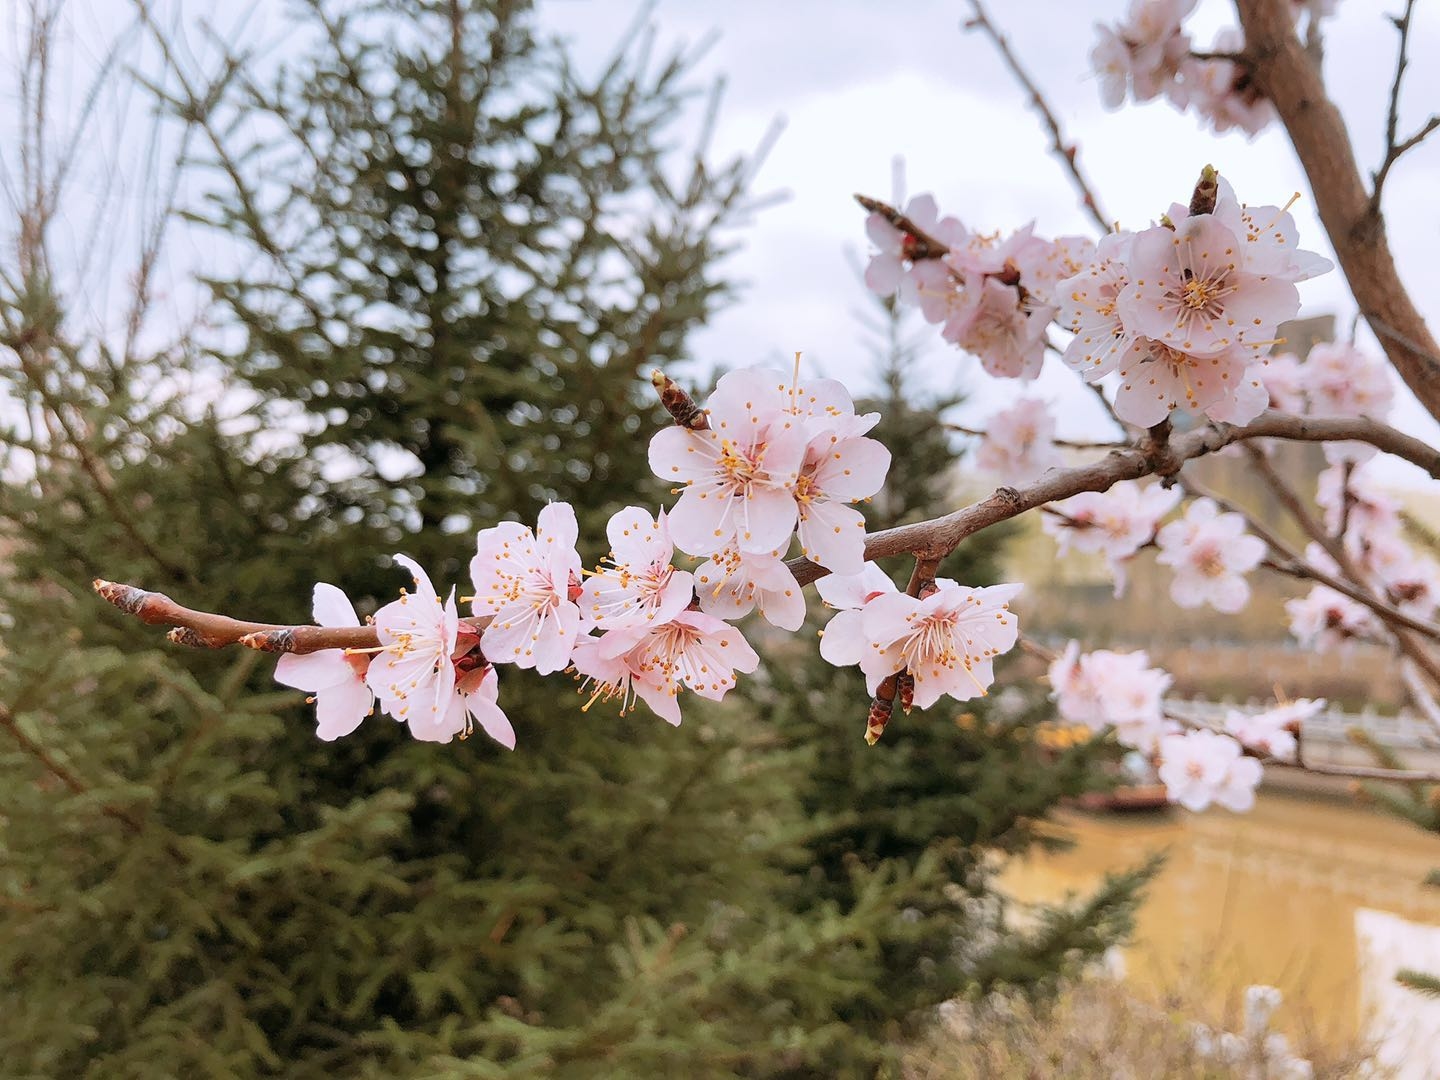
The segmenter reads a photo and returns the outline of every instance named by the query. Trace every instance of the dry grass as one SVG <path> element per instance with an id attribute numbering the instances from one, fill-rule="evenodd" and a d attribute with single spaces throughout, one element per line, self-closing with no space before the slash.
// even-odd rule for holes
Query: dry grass
<path id="1" fill-rule="evenodd" d="M 1124 984 L 1098 977 L 1072 985 L 1049 1008 L 1039 1009 L 1010 998 L 977 1006 L 951 1006 L 928 1040 L 916 1049 L 906 1064 L 905 1080 L 1151 1080 L 1285 1080 L 1298 1074 L 1260 1065 L 1253 1059 L 1230 1063 L 1199 1053 L 1193 1027 L 1198 1020 L 1217 1030 L 1239 1031 L 1243 1026 L 1236 1009 L 1230 1016 L 1205 1015 L 1199 994 L 1181 987 L 1157 1004 L 1138 1000 Z M 1290 1050 L 1313 1065 L 1315 1080 L 1361 1077 L 1380 1080 L 1388 1074 L 1369 1063 L 1373 1052 L 1364 1045 L 1334 1046 L 1304 1034 Z M 1283 1017 L 1287 1007 L 1282 1003 L 1277 1019 Z"/>

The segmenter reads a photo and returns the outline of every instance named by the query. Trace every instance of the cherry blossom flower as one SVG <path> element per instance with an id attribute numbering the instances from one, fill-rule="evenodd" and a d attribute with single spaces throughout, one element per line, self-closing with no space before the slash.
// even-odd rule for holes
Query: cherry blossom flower
<path id="1" fill-rule="evenodd" d="M 579 581 L 581 565 L 576 548 L 578 527 L 573 509 L 568 503 L 550 503 L 539 512 L 535 532 L 517 522 L 505 522 L 477 533 L 477 553 L 469 565 L 474 586 L 473 610 L 476 615 L 494 617 L 482 634 L 482 646 L 490 660 L 532 669 L 542 675 L 562 670 L 567 665 L 579 631 L 580 610 L 570 597 L 571 583 Z"/>
<path id="2" fill-rule="evenodd" d="M 870 498 L 882 487 L 891 462 L 890 451 L 876 440 L 862 437 L 843 438 L 834 433 L 820 433 L 807 444 L 804 463 L 794 486 L 798 517 L 797 533 L 804 556 L 836 573 L 859 573 L 864 563 L 865 522 L 862 513 L 844 504 Z"/>
<path id="3" fill-rule="evenodd" d="M 1236 513 L 1221 513 L 1213 500 L 1202 498 L 1192 502 L 1181 519 L 1167 524 L 1156 533 L 1160 552 L 1156 560 L 1175 569 L 1170 596 L 1178 606 L 1190 608 L 1207 604 L 1222 612 L 1232 613 L 1241 610 L 1248 601 L 1250 590 L 1243 576 L 1260 564 L 1267 548 L 1262 540 L 1247 533 L 1243 516 Z"/>
<path id="4" fill-rule="evenodd" d="M 1209 357 L 1230 352 L 1241 346 L 1269 345 L 1277 326 L 1298 312 L 1298 293 L 1293 283 L 1243 270 L 1245 242 L 1211 214 L 1189 217 L 1171 229 L 1159 225 L 1135 235 L 1130 258 L 1130 283 L 1117 299 L 1124 326 L 1173 350 L 1196 357 Z"/>
<path id="5" fill-rule="evenodd" d="M 480 638 L 471 631 L 461 632 L 453 590 L 443 604 L 425 572 L 409 557 L 398 554 L 392 557 L 412 573 L 417 591 L 382 607 L 373 618 L 381 647 L 367 671 L 367 682 L 387 714 L 406 723 L 415 739 L 447 743 L 453 736 L 467 737 L 474 721 L 499 744 L 514 749 L 515 731 L 496 703 L 499 685 L 491 668 L 473 655 Z"/>
<path id="6" fill-rule="evenodd" d="M 1313 413 L 1329 416 L 1360 417 L 1383 420 L 1388 416 L 1394 402 L 1394 393 L 1387 365 L 1372 354 L 1343 343 L 1319 343 L 1312 347 L 1304 365 L 1305 383 Z"/>
<path id="7" fill-rule="evenodd" d="M 667 622 L 688 607 L 694 595 L 693 574 L 673 567 L 674 548 L 663 509 L 655 518 L 642 508 L 629 506 L 611 516 L 606 528 L 611 547 L 609 562 L 588 578 L 580 592 L 578 601 L 582 621 L 604 630 L 641 624 Z"/>
<path id="8" fill-rule="evenodd" d="M 667 623 L 612 630 L 596 638 L 584 638 L 573 655 L 573 665 L 589 682 L 581 688 L 592 687 L 590 703 L 598 699 L 620 701 L 622 712 L 632 708 L 636 696 L 673 726 L 680 723 L 678 696 L 685 687 L 704 699 L 721 700 L 736 681 L 736 672 L 749 673 L 756 669 L 760 660 L 736 627 L 703 612 L 686 610 Z"/>
<path id="9" fill-rule="evenodd" d="M 1330 534 L 1340 534 L 1342 519 L 1347 525 L 1346 532 L 1367 535 L 1394 530 L 1401 526 L 1400 503 L 1377 486 L 1369 465 L 1352 466 L 1337 463 L 1321 471 L 1317 479 L 1316 503 L 1324 512 L 1323 523 Z"/>
<path id="10" fill-rule="evenodd" d="M 1153 539 L 1161 519 L 1179 504 L 1183 494 L 1177 489 L 1168 489 L 1157 483 L 1143 485 L 1133 482 L 1119 482 L 1105 492 L 1082 493 L 1055 505 L 1056 513 L 1041 514 L 1042 529 L 1057 540 L 1062 555 L 1071 550 L 1105 556 L 1116 579 L 1116 596 L 1124 592 L 1126 562 L 1143 546 Z"/>
<path id="11" fill-rule="evenodd" d="M 1187 90 L 1187 102 L 1220 134 L 1237 127 L 1253 138 L 1275 118 L 1274 106 L 1260 91 L 1246 68 L 1227 59 L 1185 60 L 1181 65 L 1181 75 Z M 1237 53 L 1244 49 L 1244 34 L 1236 28 L 1226 28 L 1217 35 L 1210 51 L 1216 53 Z"/>
<path id="12" fill-rule="evenodd" d="M 868 236 L 879 251 L 870 258 L 864 276 L 866 286 L 878 295 L 891 296 L 906 285 L 906 266 L 915 242 L 909 235 L 896 228 L 881 213 L 872 213 L 867 217 L 865 225 Z M 932 236 L 939 221 L 939 211 L 932 195 L 922 194 L 911 199 L 904 208 L 904 214 L 917 228 Z"/>
<path id="13" fill-rule="evenodd" d="M 1243 756 L 1240 744 L 1234 738 L 1203 729 L 1163 737 L 1160 746 L 1159 778 L 1166 785 L 1168 798 L 1194 812 L 1202 811 L 1213 802 L 1235 812 L 1247 811 L 1254 806 L 1255 792 L 1264 771 L 1258 761 Z"/>
<path id="14" fill-rule="evenodd" d="M 796 484 L 810 438 L 804 424 L 786 408 L 786 397 L 798 392 L 773 371 L 746 368 L 723 375 L 707 404 L 710 428 L 701 432 L 674 426 L 658 432 L 650 442 L 649 461 L 656 476 L 685 484 L 679 500 L 669 513 L 669 527 L 676 546 L 692 555 L 711 555 L 723 549 L 734 538 L 740 550 L 761 555 L 786 546 L 797 521 Z"/>
<path id="15" fill-rule="evenodd" d="M 1268 394 L 1270 408 L 1293 413 L 1305 412 L 1304 375 L 1299 358 L 1294 353 L 1280 353 L 1261 358 L 1260 378 Z"/>
<path id="16" fill-rule="evenodd" d="M 831 575 L 821 578 L 816 584 L 817 591 L 828 607 L 839 609 L 821 633 L 820 656 L 835 666 L 857 666 L 869 646 L 864 633 L 862 612 L 866 604 L 877 597 L 898 592 L 895 585 L 882 569 L 868 562 L 860 573 L 851 575 Z"/>
<path id="17" fill-rule="evenodd" d="M 1078 643 L 1072 641 L 1050 667 L 1048 673 L 1060 718 L 1069 723 L 1082 724 L 1098 732 L 1112 726 L 1120 743 L 1147 754 L 1152 753 L 1165 730 L 1162 700 L 1172 681 L 1168 672 L 1150 666 L 1147 653 L 1142 651 L 1123 653 L 1103 649 L 1080 655 Z"/>
<path id="18" fill-rule="evenodd" d="M 1287 208 L 1270 205 L 1246 206 L 1240 202 L 1228 180 L 1222 177 L 1218 179 L 1217 200 L 1213 216 L 1244 241 L 1242 268 L 1250 273 L 1269 276 L 1296 283 L 1321 275 L 1333 269 L 1333 262 L 1317 253 L 1300 249 L 1298 226 Z"/>
<path id="19" fill-rule="evenodd" d="M 1038 399 L 1026 398 L 990 417 L 985 425 L 985 433 L 976 451 L 975 462 L 977 469 L 989 474 L 1002 484 L 1020 484 L 1035 479 L 1051 468 L 1061 465 L 1061 456 L 1054 442 L 1055 423 L 1045 403 Z"/>
<path id="20" fill-rule="evenodd" d="M 1120 362 L 1120 384 L 1114 400 L 1115 412 L 1123 420 L 1141 427 L 1150 427 L 1161 422 L 1175 409 L 1196 412 L 1209 410 L 1222 404 L 1249 374 L 1252 358 L 1247 350 L 1239 348 L 1204 356 L 1197 356 L 1159 341 L 1142 337 L 1134 339 Z"/>
<path id="21" fill-rule="evenodd" d="M 1371 610 L 1325 585 L 1315 585 L 1305 597 L 1285 602 L 1291 633 L 1302 647 L 1315 649 L 1320 653 L 1344 648 L 1356 640 L 1371 637 L 1378 633 L 1378 624 Z"/>
<path id="22" fill-rule="evenodd" d="M 328 649 L 304 655 L 288 653 L 281 656 L 275 670 L 275 680 L 284 685 L 311 692 L 316 705 L 317 737 L 330 742 L 353 732 L 373 710 L 374 696 L 364 679 L 371 660 L 367 654 Z M 357 627 L 361 624 L 350 601 L 340 589 L 328 583 L 316 583 L 313 592 L 313 617 L 318 625 L 326 627 Z"/>
<path id="23" fill-rule="evenodd" d="M 695 575 L 696 590 L 701 610 L 710 615 L 729 621 L 737 620 L 757 608 L 764 619 L 780 629 L 795 631 L 803 624 L 806 612 L 805 600 L 802 589 L 778 552 L 760 555 L 744 553 L 732 544 L 697 568 Z"/>
<path id="24" fill-rule="evenodd" d="M 1293 761 L 1298 741 L 1291 726 L 1297 727 L 1323 710 L 1327 703 L 1324 699 L 1297 699 L 1257 713 L 1247 713 L 1241 710 L 1231 709 L 1227 713 L 1224 725 L 1226 732 L 1246 747 L 1282 761 Z"/>
<path id="25" fill-rule="evenodd" d="M 1184 105 L 1183 89 L 1174 82 L 1181 64 L 1189 53 L 1189 37 L 1182 32 L 1181 24 L 1194 8 L 1197 0 L 1132 0 L 1126 19 L 1113 28 L 1097 26 L 1102 38 L 1091 54 L 1091 61 L 1101 79 L 1102 102 L 1109 108 L 1117 108 L 1124 101 L 1127 85 L 1136 102 L 1147 101 L 1165 93 Z"/>
<path id="26" fill-rule="evenodd" d="M 961 701 L 984 695 L 993 680 L 993 658 L 1013 647 L 1018 637 L 1018 620 L 1009 610 L 1009 601 L 1023 586 L 1014 583 L 976 589 L 938 581 L 936 590 L 923 600 L 899 592 L 874 598 L 863 608 L 862 627 L 869 646 L 859 662 L 872 695 L 885 676 L 907 669 L 914 678 L 914 704 L 923 709 L 946 693 Z"/>
<path id="27" fill-rule="evenodd" d="M 1054 313 L 1053 307 L 1027 308 L 1015 287 L 1002 283 L 997 277 L 986 277 L 981 285 L 966 289 L 961 303 L 951 313 L 942 331 L 944 338 L 978 357 L 984 370 L 993 377 L 1034 379 L 1039 376 L 1044 360 L 1045 332 Z"/>
<path id="28" fill-rule="evenodd" d="M 1081 374 L 1089 382 L 1095 382 L 1116 369 L 1134 341 L 1135 335 L 1125 328 L 1119 314 L 1118 297 L 1129 284 L 1129 259 L 1133 233 L 1123 232 L 1106 235 L 1099 243 L 1094 259 L 1078 273 L 1059 282 L 1054 290 L 1058 321 L 1075 335 L 1067 346 L 1062 358 L 1067 366 Z"/>

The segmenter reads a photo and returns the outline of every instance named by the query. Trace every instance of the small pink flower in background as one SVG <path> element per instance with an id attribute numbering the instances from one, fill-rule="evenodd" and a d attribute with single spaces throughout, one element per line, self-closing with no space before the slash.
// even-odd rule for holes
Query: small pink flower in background
<path id="1" fill-rule="evenodd" d="M 1118 298 L 1120 313 L 1127 328 L 1187 355 L 1208 357 L 1241 347 L 1269 345 L 1280 323 L 1295 316 L 1299 306 L 1298 293 L 1293 283 L 1242 270 L 1245 241 L 1210 214 L 1187 218 L 1171 229 L 1159 225 L 1136 234 L 1131 252 L 1130 283 Z"/>
<path id="2" fill-rule="evenodd" d="M 1117 369 L 1136 336 L 1124 327 L 1118 308 L 1118 297 L 1129 284 L 1129 259 L 1133 233 L 1123 232 L 1106 235 L 1099 243 L 1093 261 L 1076 274 L 1056 284 L 1054 301 L 1058 306 L 1057 321 L 1075 335 L 1065 349 L 1063 359 L 1066 365 L 1092 383 Z"/>
<path id="3" fill-rule="evenodd" d="M 862 629 L 870 646 L 859 662 L 872 695 L 883 677 L 907 669 L 914 678 L 914 705 L 925 709 L 945 693 L 961 701 L 984 695 L 993 680 L 993 658 L 1013 647 L 1018 637 L 1018 622 L 1007 606 L 1023 586 L 1015 583 L 975 589 L 937 580 L 937 590 L 922 600 L 899 592 L 876 597 L 864 606 L 862 617 Z"/>
<path id="4" fill-rule="evenodd" d="M 1051 665 L 1048 673 L 1060 718 L 1069 723 L 1082 724 L 1098 732 L 1113 726 L 1119 742 L 1148 754 L 1153 752 L 1165 730 L 1162 700 L 1173 679 L 1161 669 L 1150 667 L 1147 653 L 1142 651 L 1125 653 L 1101 650 L 1080 654 L 1078 643 L 1072 641 L 1067 648 Z"/>
<path id="5" fill-rule="evenodd" d="M 1233 709 L 1227 713 L 1224 726 L 1226 732 L 1246 747 L 1282 761 L 1293 761 L 1297 745 L 1296 736 L 1289 726 L 1299 725 L 1319 713 L 1327 704 L 1325 699 L 1299 699 L 1253 714 Z"/>
<path id="6" fill-rule="evenodd" d="M 352 733 L 373 710 L 374 696 L 364 679 L 371 660 L 367 654 L 347 654 L 345 650 L 333 649 L 302 655 L 288 653 L 281 656 L 275 670 L 275 679 L 284 685 L 313 693 L 316 706 L 317 736 L 324 741 L 331 741 Z M 361 623 L 350 601 L 340 589 L 327 583 L 316 583 L 313 592 L 313 616 L 317 625 L 328 627 L 359 627 Z"/>
<path id="7" fill-rule="evenodd" d="M 1092 65 L 1100 76 L 1102 101 L 1108 109 L 1118 108 L 1123 102 L 1128 88 L 1137 102 L 1149 101 L 1163 93 L 1184 104 L 1183 88 L 1176 83 L 1176 76 L 1189 51 L 1189 38 L 1182 30 L 1182 22 L 1194 8 L 1196 0 L 1132 0 L 1127 17 L 1113 28 L 1098 26 L 1101 36 L 1090 57 Z"/>
<path id="8" fill-rule="evenodd" d="M 678 696 L 685 687 L 703 698 L 720 701 L 736 682 L 736 672 L 751 673 L 758 667 L 759 658 L 736 627 L 703 612 L 686 610 L 665 624 L 614 630 L 583 642 L 574 656 L 575 669 L 592 680 L 595 687 L 591 700 L 620 698 L 624 710 L 636 695 L 672 725 L 680 724 Z"/>
<path id="9" fill-rule="evenodd" d="M 493 616 L 480 639 L 487 656 L 494 662 L 511 663 L 546 675 L 565 668 L 579 632 L 580 610 L 570 598 L 571 583 L 579 581 L 581 565 L 576 548 L 578 527 L 573 509 L 568 503 L 550 503 L 539 512 L 535 532 L 516 522 L 505 522 L 477 533 L 477 553 L 469 565 L 474 586 L 473 612 L 478 616 Z"/>
<path id="10" fill-rule="evenodd" d="M 1116 596 L 1124 592 L 1126 562 L 1154 538 L 1161 519 L 1179 504 L 1182 494 L 1177 488 L 1168 489 L 1157 483 L 1142 485 L 1136 482 L 1119 482 L 1105 492 L 1086 492 L 1054 505 L 1059 514 L 1041 514 L 1042 530 L 1057 540 L 1062 555 L 1071 550 L 1105 556 L 1116 579 Z"/>
<path id="11" fill-rule="evenodd" d="M 1194 730 L 1183 734 L 1167 735 L 1161 739 L 1159 777 L 1166 787 L 1168 798 L 1194 812 L 1202 811 L 1213 802 L 1233 811 L 1240 812 L 1252 809 L 1263 769 L 1257 760 L 1243 756 L 1240 744 L 1233 738 L 1208 730 Z"/>
<path id="12" fill-rule="evenodd" d="M 1339 533 L 1342 519 L 1347 523 L 1346 532 L 1366 535 L 1398 529 L 1401 525 L 1401 504 L 1378 486 L 1368 464 L 1349 469 L 1341 462 L 1324 469 L 1317 478 L 1316 504 L 1324 511 L 1323 523 L 1331 535 Z"/>
<path id="13" fill-rule="evenodd" d="M 1378 632 L 1378 624 L 1370 609 L 1323 585 L 1315 585 L 1305 597 L 1286 601 L 1285 608 L 1290 620 L 1290 632 L 1301 646 L 1323 652 L 1341 649 L 1358 639 L 1374 637 Z"/>
<path id="14" fill-rule="evenodd" d="M 1389 416 L 1394 404 L 1394 388 L 1387 363 L 1375 355 L 1346 343 L 1319 343 L 1313 346 L 1302 369 L 1311 414 L 1324 416 L 1363 417 L 1383 421 Z M 1322 444 L 1326 459 L 1332 464 L 1365 463 L 1379 452 L 1366 442 L 1329 442 Z"/>
<path id="15" fill-rule="evenodd" d="M 761 555 L 786 546 L 798 520 L 795 489 L 810 437 L 801 419 L 786 409 L 788 388 L 782 375 L 763 369 L 744 369 L 723 375 L 706 405 L 711 429 L 699 432 L 675 426 L 659 431 L 650 441 L 649 456 L 652 469 L 660 478 L 685 484 L 679 500 L 668 515 L 671 534 L 677 547 L 693 555 L 711 555 L 725 548 L 733 538 L 743 551 Z"/>
<path id="16" fill-rule="evenodd" d="M 1252 138 L 1275 118 L 1274 106 L 1257 88 L 1245 69 L 1229 59 L 1181 61 L 1180 74 L 1186 89 L 1187 103 L 1209 122 L 1217 133 L 1223 133 L 1237 126 Z M 1244 47 L 1243 32 L 1228 27 L 1217 35 L 1210 52 L 1241 52 Z"/>
<path id="17" fill-rule="evenodd" d="M 1289 413 L 1304 413 L 1306 406 L 1304 387 L 1304 373 L 1299 359 L 1294 353 L 1280 353 L 1261 358 L 1260 378 L 1269 396 L 1269 407 Z"/>
<path id="18" fill-rule="evenodd" d="M 583 622 L 605 630 L 647 623 L 665 623 L 688 607 L 694 595 L 694 579 L 691 573 L 673 568 L 674 548 L 663 509 L 654 518 L 644 509 L 632 506 L 615 513 L 607 523 L 611 565 L 603 567 L 587 579 L 577 600 Z"/>
<path id="19" fill-rule="evenodd" d="M 1053 309 L 1029 310 L 1022 302 L 1017 290 L 994 277 L 986 277 L 980 286 L 966 288 L 963 301 L 951 313 L 942 331 L 944 338 L 980 359 L 982 368 L 993 377 L 1033 379 L 1038 377 L 1043 365 L 1046 330 L 1053 315 Z"/>
<path id="20" fill-rule="evenodd" d="M 1055 424 L 1046 404 L 1038 399 L 1027 398 L 991 416 L 985 425 L 985 433 L 976 451 L 975 466 L 1004 484 L 1020 484 L 1035 479 L 1051 468 L 1061 465 L 1061 456 L 1054 442 Z"/>
<path id="21" fill-rule="evenodd" d="M 1156 533 L 1160 552 L 1157 561 L 1175 569 L 1170 596 L 1178 606 L 1190 608 L 1207 604 L 1222 612 L 1232 613 L 1241 610 L 1248 601 L 1250 591 L 1244 576 L 1256 567 L 1265 556 L 1265 542 L 1246 532 L 1244 518 L 1238 513 L 1221 513 L 1213 500 L 1202 498 L 1192 502 L 1181 519 L 1167 524 Z"/>
<path id="22" fill-rule="evenodd" d="M 870 240 L 880 250 L 871 256 L 864 275 L 865 285 L 880 296 L 891 296 L 906 282 L 906 263 L 910 261 L 907 254 L 911 238 L 894 227 L 882 214 L 872 213 L 866 218 L 865 227 Z M 911 199 L 906 205 L 903 212 L 921 231 L 933 236 L 939 221 L 939 211 L 932 195 L 922 194 Z"/>
<path id="23" fill-rule="evenodd" d="M 864 633 L 862 612 L 867 603 L 878 597 L 899 592 L 890 578 L 876 565 L 868 562 L 860 573 L 851 575 L 830 575 L 817 580 L 816 590 L 829 607 L 839 609 L 822 632 L 820 651 L 821 657 L 836 666 L 857 666 L 869 645 Z"/>
<path id="24" fill-rule="evenodd" d="M 695 573 L 695 587 L 701 611 L 718 618 L 734 622 L 757 608 L 764 619 L 780 629 L 795 631 L 803 624 L 806 612 L 803 591 L 784 561 L 775 553 L 760 555 L 744 553 L 732 545 L 699 566 Z"/>

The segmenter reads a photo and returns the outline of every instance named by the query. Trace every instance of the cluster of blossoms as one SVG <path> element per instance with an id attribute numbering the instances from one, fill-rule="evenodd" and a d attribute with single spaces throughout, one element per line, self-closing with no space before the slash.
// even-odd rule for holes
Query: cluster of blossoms
<path id="1" fill-rule="evenodd" d="M 421 568 L 402 554 L 395 557 L 414 577 L 415 591 L 381 608 L 373 618 L 379 647 L 285 656 L 276 672 L 279 681 L 314 693 L 322 739 L 350 734 L 377 705 L 421 739 L 444 742 L 479 728 L 506 748 L 515 746 L 515 732 L 498 705 L 497 665 L 511 664 L 543 675 L 572 671 L 594 701 L 616 701 L 623 713 L 639 700 L 671 724 L 679 724 L 682 691 L 719 701 L 760 660 L 733 622 L 754 611 L 780 629 L 797 630 L 805 617 L 805 598 L 784 557 L 796 539 L 802 555 L 831 571 L 820 592 L 837 609 L 821 650 L 835 664 L 859 664 L 874 694 L 888 676 L 906 679 L 903 706 L 929 706 L 946 694 L 963 700 L 984 692 L 993 680 L 992 659 L 1015 645 L 1019 628 L 1007 605 L 1019 585 L 973 589 L 942 579 L 917 597 L 899 593 L 882 571 L 864 560 L 864 518 L 851 504 L 878 493 L 890 465 L 889 451 L 867 436 L 879 414 L 857 415 L 847 390 L 833 380 L 790 380 L 776 371 L 749 369 L 724 375 L 696 423 L 659 431 L 649 445 L 650 464 L 657 475 L 681 485 L 670 513 L 626 506 L 607 523 L 609 553 L 593 571 L 582 567 L 576 516 L 567 503 L 542 508 L 534 529 L 512 521 L 479 531 L 471 567 L 471 616 L 461 619 L 454 588 L 444 601 Z M 338 589 L 323 583 L 315 589 L 315 619 L 322 626 L 358 627 L 355 609 Z M 703 561 L 692 572 L 675 566 L 676 549 Z"/>
<path id="2" fill-rule="evenodd" d="M 1178 505 L 1182 496 L 1178 489 L 1165 487 L 1158 483 L 1120 482 L 1105 492 L 1085 492 L 1048 508 L 1042 519 L 1042 529 L 1057 540 L 1062 555 L 1072 551 L 1105 557 L 1116 583 L 1116 597 L 1123 594 L 1127 579 L 1128 563 L 1140 549 L 1154 540 L 1161 519 Z"/>
<path id="3" fill-rule="evenodd" d="M 866 227 L 878 250 L 867 269 L 867 281 L 875 291 L 917 303 L 928 322 L 939 324 L 945 339 L 976 355 L 988 374 L 1025 380 L 1039 377 L 1051 321 L 1074 334 L 1063 353 L 1064 363 L 1092 384 L 1115 375 L 1114 410 L 1122 420 L 1148 429 L 1178 409 L 1228 423 L 1248 423 L 1271 403 L 1263 376 L 1278 326 L 1299 311 L 1298 283 L 1330 269 L 1329 260 L 1298 248 L 1295 221 L 1284 207 L 1242 205 L 1226 181 L 1217 179 L 1212 210 L 1192 213 L 1187 206 L 1173 205 L 1160 224 L 1138 232 L 1114 232 L 1095 245 L 1082 238 L 1041 239 L 1029 225 L 1006 238 L 972 232 L 952 217 L 941 218 L 931 196 L 919 196 L 907 206 L 906 224 L 883 212 L 872 213 Z M 1038 405 L 1026 405 L 999 418 L 1001 425 L 1029 431 L 1028 450 L 989 451 L 997 468 L 1031 471 L 1049 466 L 1045 448 L 1053 437 L 1037 414 Z"/>
<path id="4" fill-rule="evenodd" d="M 1191 108 L 1220 134 L 1237 127 L 1254 137 L 1275 117 L 1273 106 L 1256 88 L 1247 65 L 1235 58 L 1244 49 L 1244 35 L 1237 27 L 1220 30 L 1209 49 L 1198 55 L 1182 23 L 1197 6 L 1197 0 L 1132 0 L 1126 18 L 1111 26 L 1097 24 L 1098 40 L 1089 57 L 1098 78 L 1102 102 L 1107 108 L 1118 109 L 1129 98 L 1142 103 L 1164 95 L 1179 110 Z M 1307 10 L 1311 19 L 1333 15 L 1336 0 L 1296 0 L 1291 6 L 1297 21 Z"/>
<path id="5" fill-rule="evenodd" d="M 1059 717 L 1069 723 L 1082 724 L 1097 733 L 1113 727 L 1118 741 L 1149 756 L 1155 752 L 1161 738 L 1173 729 L 1163 715 L 1163 698 L 1173 679 L 1163 670 L 1150 666 L 1148 655 L 1142 651 L 1125 653 L 1102 650 L 1081 654 L 1078 643 L 1072 641 L 1063 653 L 1051 663 L 1048 674 Z"/>

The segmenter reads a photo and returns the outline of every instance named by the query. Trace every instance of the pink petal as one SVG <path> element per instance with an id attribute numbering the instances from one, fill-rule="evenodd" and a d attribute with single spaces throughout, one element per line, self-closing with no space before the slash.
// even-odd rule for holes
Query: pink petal
<path id="1" fill-rule="evenodd" d="M 316 621 L 320 626 L 335 627 L 353 627 L 362 625 L 350 601 L 341 589 L 324 582 L 314 585 L 312 612 Z"/>
<path id="2" fill-rule="evenodd" d="M 714 470 L 714 462 L 718 452 L 719 439 L 711 432 L 695 432 L 675 426 L 660 430 L 650 441 L 648 454 L 650 466 L 655 475 L 663 480 L 673 482 L 689 482 L 711 475 Z"/>
<path id="3" fill-rule="evenodd" d="M 574 548 L 578 540 L 578 525 L 574 509 L 568 502 L 552 502 L 542 508 L 537 516 L 536 539 L 536 549 L 543 554 L 548 547 L 565 548 Z"/>
<path id="4" fill-rule="evenodd" d="M 832 617 L 824 629 L 820 642 L 819 653 L 826 661 L 838 667 L 850 666 L 859 664 L 868 646 L 868 640 L 863 631 L 862 612 L 856 609 L 840 611 Z"/>
<path id="5" fill-rule="evenodd" d="M 788 545 L 790 536 L 796 525 L 797 507 L 793 494 L 789 490 L 752 487 L 748 498 L 736 500 L 733 518 L 736 541 L 742 552 L 765 554 Z"/>
<path id="6" fill-rule="evenodd" d="M 465 707 L 476 722 L 489 737 L 507 749 L 514 750 L 516 743 L 516 736 L 512 725 L 505 713 L 492 701 L 479 694 L 471 694 L 464 697 Z"/>
<path id="7" fill-rule="evenodd" d="M 298 689 L 312 692 L 338 685 L 357 679 L 356 673 L 346 660 L 342 650 L 325 650 L 303 655 L 288 653 L 281 656 L 277 663 L 274 677 L 278 683 Z"/>
<path id="8" fill-rule="evenodd" d="M 852 502 L 875 495 L 883 485 L 891 463 L 891 452 L 876 440 L 865 438 L 850 438 L 836 441 L 823 450 L 823 458 L 815 473 L 816 482 L 822 491 L 834 498 L 848 502 Z"/>
<path id="9" fill-rule="evenodd" d="M 537 674 L 544 675 L 562 670 L 569 664 L 575 644 L 579 637 L 580 615 L 578 606 L 570 602 L 562 602 L 544 619 L 539 628 L 533 646 L 533 667 Z"/>
<path id="10" fill-rule="evenodd" d="M 370 712 L 373 704 L 373 697 L 368 687 L 356 677 L 349 682 L 322 689 L 316 696 L 317 736 L 324 741 L 332 741 L 355 731 Z"/>
<path id="11" fill-rule="evenodd" d="M 727 495 L 691 487 L 685 490 L 669 515 L 670 533 L 677 547 L 690 555 L 710 555 L 722 549 L 733 536 L 735 528 L 732 507 L 737 500 Z"/>
<path id="12" fill-rule="evenodd" d="M 655 714 L 675 727 L 682 723 L 677 693 L 674 687 L 669 684 L 655 683 L 636 676 L 632 684 L 637 696 L 648 705 Z"/>
<path id="13" fill-rule="evenodd" d="M 804 556 L 836 573 L 848 575 L 858 574 L 864 569 L 865 525 L 863 515 L 857 510 L 838 502 L 821 501 L 804 504 L 800 510 L 799 537 Z"/>

